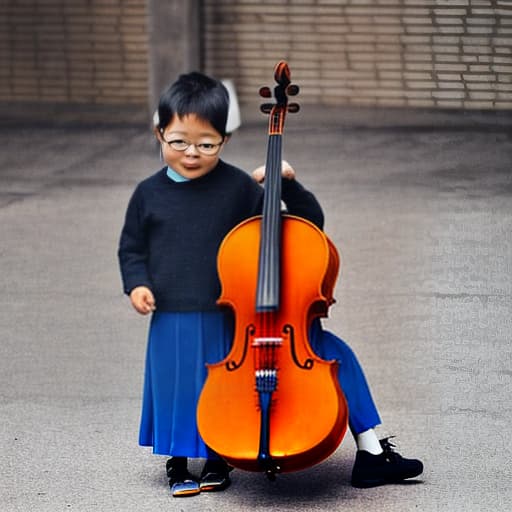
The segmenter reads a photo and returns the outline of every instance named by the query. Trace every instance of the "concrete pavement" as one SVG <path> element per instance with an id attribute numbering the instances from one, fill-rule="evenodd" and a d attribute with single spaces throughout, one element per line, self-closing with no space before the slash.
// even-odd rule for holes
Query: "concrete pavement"
<path id="1" fill-rule="evenodd" d="M 0 189 L 0 452 L 1 467 L 0 500 L 4 512 L 207 510 L 408 511 L 507 511 L 512 508 L 510 427 L 511 421 L 512 335 L 512 117 L 506 114 L 356 110 L 320 111 L 305 108 L 301 115 L 288 117 L 283 154 L 296 168 L 299 179 L 318 195 L 327 216 L 326 229 L 340 250 L 344 264 L 327 327 L 349 341 L 362 362 L 383 419 L 379 435 L 397 435 L 396 443 L 402 455 L 422 458 L 426 473 L 416 482 L 367 490 L 351 489 L 349 482 L 355 447 L 349 435 L 332 458 L 307 471 L 279 476 L 273 484 L 260 475 L 236 471 L 229 491 L 178 500 L 169 496 L 164 473 L 164 460 L 137 446 L 138 425 L 147 321 L 133 313 L 121 290 L 116 258 L 116 246 L 127 200 L 136 183 L 161 165 L 147 125 L 120 118 L 112 125 L 79 122 L 70 115 L 55 123 L 32 123 L 11 119 L 1 124 Z M 264 120 L 250 114 L 225 151 L 224 158 L 249 170 L 264 161 L 266 138 Z"/>

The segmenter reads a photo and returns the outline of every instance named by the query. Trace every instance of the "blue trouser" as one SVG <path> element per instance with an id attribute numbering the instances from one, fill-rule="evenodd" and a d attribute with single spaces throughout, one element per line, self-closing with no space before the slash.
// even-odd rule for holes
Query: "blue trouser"
<path id="1" fill-rule="evenodd" d="M 339 364 L 338 379 L 347 401 L 349 412 L 349 425 L 354 436 L 381 423 L 380 418 L 363 371 L 354 353 L 346 343 L 332 333 L 323 329 L 319 320 L 315 320 L 312 324 L 310 334 L 310 342 L 313 349 L 318 356 L 326 360 L 336 360 Z"/>

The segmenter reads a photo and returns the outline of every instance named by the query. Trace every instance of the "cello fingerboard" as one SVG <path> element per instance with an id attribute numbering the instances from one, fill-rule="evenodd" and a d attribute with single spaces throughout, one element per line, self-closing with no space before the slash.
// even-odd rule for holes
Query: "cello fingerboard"
<path id="1" fill-rule="evenodd" d="M 256 312 L 270 312 L 278 310 L 280 301 L 281 227 L 281 165 L 282 135 L 270 135 L 267 153 L 263 210 L 261 226 L 258 273 L 256 297 Z"/>

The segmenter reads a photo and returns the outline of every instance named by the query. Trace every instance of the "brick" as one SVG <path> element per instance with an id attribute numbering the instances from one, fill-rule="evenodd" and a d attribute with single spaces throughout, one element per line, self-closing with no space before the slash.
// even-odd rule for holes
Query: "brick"
<path id="1" fill-rule="evenodd" d="M 383 79 L 394 79 L 401 80 L 403 76 L 404 76 L 402 71 L 379 71 L 378 76 Z"/>
<path id="2" fill-rule="evenodd" d="M 507 75 L 502 74 L 498 74 L 497 77 L 497 82 L 500 83 L 512 84 L 512 75 L 507 74 Z"/>
<path id="3" fill-rule="evenodd" d="M 486 27 L 476 26 L 474 27 L 467 27 L 466 29 L 466 33 L 470 34 L 479 35 L 491 35 L 496 32 L 497 29 L 494 27 Z M 505 29 L 503 32 L 497 32 L 505 34 L 506 33 Z"/>
<path id="4" fill-rule="evenodd" d="M 432 93 L 432 97 L 436 99 L 450 99 L 448 100 L 457 99 L 462 99 L 466 96 L 464 91 L 453 91 L 437 90 L 433 90 Z"/>
<path id="5" fill-rule="evenodd" d="M 454 74 L 448 73 L 437 73 L 436 75 L 439 80 L 442 81 L 453 81 L 460 82 L 462 79 L 462 75 L 459 73 L 452 73 Z"/>
<path id="6" fill-rule="evenodd" d="M 436 29 L 436 33 L 443 34 L 464 34 L 465 30 L 463 26 L 437 26 Z"/>
<path id="7" fill-rule="evenodd" d="M 510 93 L 512 90 L 510 87 L 510 85 L 506 83 L 501 83 L 498 81 L 497 83 L 493 84 L 495 90 L 501 93 L 501 92 Z"/>
<path id="8" fill-rule="evenodd" d="M 433 13 L 437 16 L 441 17 L 444 16 L 455 16 L 459 17 L 464 16 L 467 14 L 468 10 L 463 8 L 456 8 L 451 7 L 447 8 L 435 8 L 433 9 Z"/>
<path id="9" fill-rule="evenodd" d="M 461 60 L 463 55 L 460 52 L 460 47 L 453 45 L 432 45 L 432 49 L 434 53 L 436 61 L 444 61 L 457 62 Z"/>
<path id="10" fill-rule="evenodd" d="M 402 68 L 401 62 L 397 60 L 398 61 L 391 62 L 393 61 L 385 62 L 378 62 L 376 63 L 377 69 L 382 70 L 397 70 Z"/>
<path id="11" fill-rule="evenodd" d="M 512 55 L 508 56 L 498 56 L 494 55 L 492 58 L 492 62 L 496 64 L 512 64 Z"/>
<path id="12" fill-rule="evenodd" d="M 463 75 L 463 79 L 468 82 L 493 82 L 497 79 L 494 75 L 476 74 L 464 73 Z"/>
<path id="13" fill-rule="evenodd" d="M 477 73 L 484 73 L 488 74 L 492 73 L 491 67 L 489 65 L 481 64 L 471 64 L 469 67 L 469 71 Z M 512 66 L 511 69 L 512 71 Z"/>
<path id="14" fill-rule="evenodd" d="M 493 65 L 492 68 L 494 72 L 499 73 L 503 73 L 512 74 L 512 65 L 503 65 L 499 64 L 501 65 Z"/>
<path id="15" fill-rule="evenodd" d="M 405 69 L 411 71 L 419 71 L 432 70 L 434 66 L 432 62 L 428 62 L 420 63 L 416 62 L 414 63 L 406 63 L 405 65 Z"/>
<path id="16" fill-rule="evenodd" d="M 456 46 L 460 43 L 461 39 L 460 36 L 454 35 L 434 35 L 432 38 L 433 43 L 437 45 L 450 46 Z"/>
<path id="17" fill-rule="evenodd" d="M 494 100 L 496 96 L 495 92 L 489 91 L 470 91 L 469 94 L 469 98 L 472 100 Z"/>
<path id="18" fill-rule="evenodd" d="M 426 80 L 418 81 L 408 80 L 407 83 L 407 87 L 411 89 L 422 89 L 429 90 L 429 91 L 436 87 L 436 84 L 434 80 Z"/>
<path id="19" fill-rule="evenodd" d="M 430 25 L 418 25 L 414 26 L 412 25 L 405 25 L 405 33 L 410 34 L 431 34 L 435 33 L 436 29 L 434 26 Z"/>
<path id="20" fill-rule="evenodd" d="M 443 81 L 439 80 L 438 85 L 439 89 L 446 90 L 463 90 L 465 87 L 463 83 L 461 82 L 451 82 Z"/>
<path id="21" fill-rule="evenodd" d="M 430 10 L 429 8 L 421 7 L 409 7 L 405 6 L 401 8 L 401 12 L 402 12 L 404 16 L 413 17 L 426 17 L 430 15 Z"/>
<path id="22" fill-rule="evenodd" d="M 464 21 L 462 18 L 458 17 L 436 17 L 434 22 L 438 25 L 445 25 L 456 26 L 458 27 L 463 25 Z"/>
<path id="23" fill-rule="evenodd" d="M 435 56 L 435 62 L 438 63 L 455 63 L 462 62 L 463 60 L 461 56 L 459 54 L 455 53 L 447 53 L 443 54 L 438 52 Z M 477 60 L 475 56 L 473 56 L 471 60 L 476 61 Z"/>
<path id="24" fill-rule="evenodd" d="M 467 71 L 468 67 L 467 65 L 463 64 L 457 64 L 453 63 L 449 64 L 443 63 L 435 63 L 434 67 L 436 71 L 445 71 L 454 72 L 458 71 L 462 72 Z"/>
<path id="25" fill-rule="evenodd" d="M 404 94 L 407 98 L 412 99 L 429 99 L 432 97 L 431 92 L 431 90 L 423 90 L 417 89 L 419 90 L 408 90 L 404 91 Z"/>
<path id="26" fill-rule="evenodd" d="M 495 25 L 497 21 L 495 17 L 494 16 L 490 17 L 481 17 L 483 16 L 476 17 L 468 16 L 465 21 L 469 25 Z"/>
<path id="27" fill-rule="evenodd" d="M 495 47 L 494 50 L 494 54 L 501 55 L 505 54 L 508 55 L 512 54 L 512 46 L 510 47 L 502 46 L 504 47 Z"/>
<path id="28" fill-rule="evenodd" d="M 489 90 L 489 88 L 495 88 L 496 83 L 495 85 L 494 83 L 490 83 L 484 82 L 486 83 L 478 82 L 465 82 L 465 84 L 464 84 L 466 88 L 467 89 L 471 91 L 480 90 L 480 91 L 485 90 Z"/>
<path id="29" fill-rule="evenodd" d="M 423 80 L 426 81 L 431 81 L 432 79 L 432 75 L 431 73 L 421 72 L 404 72 L 402 76 L 407 80 L 412 80 L 419 81 Z"/>
<path id="30" fill-rule="evenodd" d="M 492 40 L 492 44 L 496 46 L 506 46 L 510 47 L 512 44 L 512 38 L 508 37 L 493 37 Z"/>
<path id="31" fill-rule="evenodd" d="M 483 54 L 491 54 L 494 52 L 493 51 L 492 47 L 483 45 L 478 46 L 468 45 L 464 44 L 462 48 L 464 53 Z"/>
<path id="32" fill-rule="evenodd" d="M 400 41 L 405 44 L 411 44 L 416 45 L 414 44 L 422 45 L 423 51 L 428 51 L 428 46 L 431 41 L 431 37 L 427 35 L 418 35 L 404 34 L 400 36 Z"/>
<path id="33" fill-rule="evenodd" d="M 431 53 L 425 53 L 421 54 L 415 53 L 411 53 L 407 51 L 403 56 L 404 61 L 409 62 L 431 62 L 433 57 Z"/>
<path id="34" fill-rule="evenodd" d="M 472 6 L 470 10 L 471 14 L 474 16 L 494 16 L 495 14 L 495 9 L 490 7 L 480 7 Z"/>

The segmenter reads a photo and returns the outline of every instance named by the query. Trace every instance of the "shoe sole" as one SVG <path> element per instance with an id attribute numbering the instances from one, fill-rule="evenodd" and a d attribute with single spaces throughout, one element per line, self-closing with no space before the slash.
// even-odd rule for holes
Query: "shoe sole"
<path id="1" fill-rule="evenodd" d="M 395 484 L 399 484 L 405 482 L 409 479 L 419 476 L 421 472 L 420 473 L 398 479 L 371 479 L 359 481 L 352 481 L 351 485 L 356 488 L 370 488 L 384 485 Z"/>
<path id="2" fill-rule="evenodd" d="M 228 488 L 230 484 L 231 483 L 227 483 L 225 484 L 219 485 L 211 484 L 207 484 L 201 485 L 200 483 L 200 488 L 201 492 L 215 492 L 222 491 Z"/>
<path id="3" fill-rule="evenodd" d="M 200 487 L 198 483 L 193 481 L 187 481 L 183 482 L 177 482 L 171 486 L 171 492 L 173 497 L 186 497 L 196 495 L 200 493 L 201 491 Z"/>

